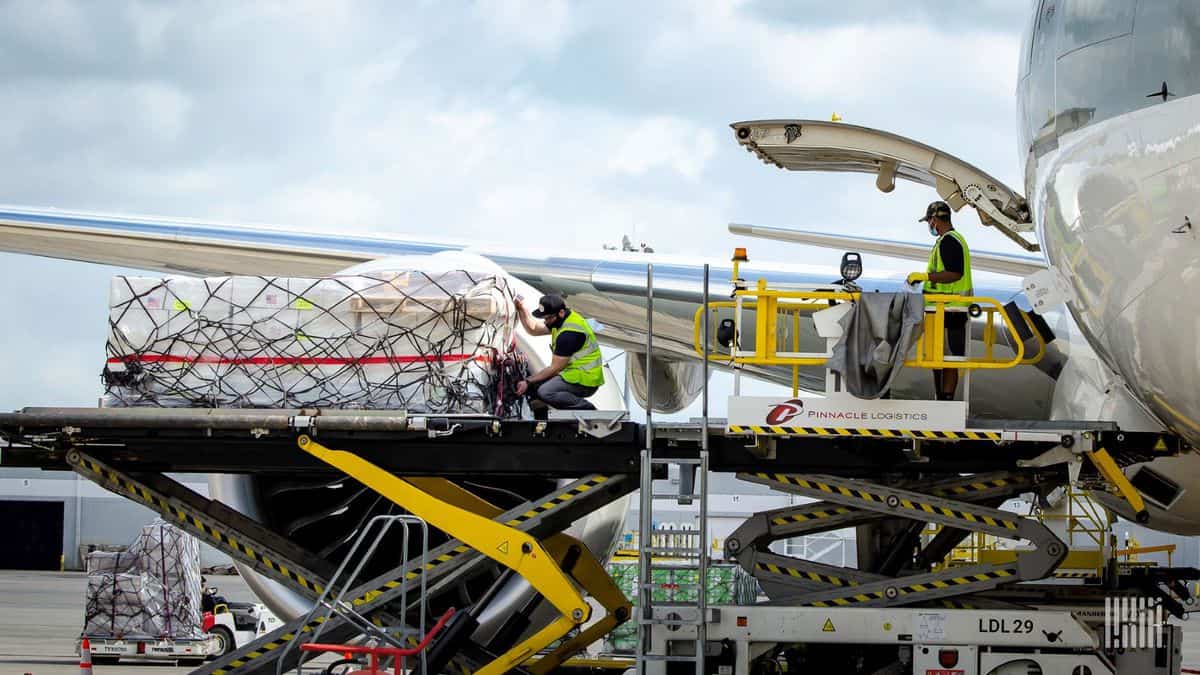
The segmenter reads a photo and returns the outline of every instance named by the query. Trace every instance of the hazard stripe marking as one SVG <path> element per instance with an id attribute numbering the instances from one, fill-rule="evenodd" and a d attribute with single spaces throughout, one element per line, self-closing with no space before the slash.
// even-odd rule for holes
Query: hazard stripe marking
<path id="1" fill-rule="evenodd" d="M 880 495 L 864 491 L 807 480 L 794 475 L 757 473 L 756 477 L 768 481 L 793 485 L 804 488 L 861 499 L 868 502 L 885 502 L 884 498 Z M 1019 530 L 1019 523 L 1015 521 L 997 519 L 991 516 L 979 515 L 906 499 L 901 499 L 900 506 L 907 510 L 918 510 L 931 514 L 939 514 L 945 517 L 975 522 L 981 520 L 990 525 L 1012 530 Z M 1007 485 L 1007 481 L 995 480 L 990 482 L 997 486 Z"/>
<path id="2" fill-rule="evenodd" d="M 237 540 L 231 535 L 223 532 L 170 500 L 154 493 L 146 487 L 128 480 L 114 470 L 86 457 L 81 457 L 84 467 L 108 483 L 163 514 L 174 517 L 180 524 L 196 530 L 218 544 L 242 553 L 252 561 L 259 563 L 293 581 L 317 595 L 324 591 L 324 587 L 289 569 L 281 563 Z"/>
<path id="3" fill-rule="evenodd" d="M 839 577 L 814 572 L 779 566 L 772 563 L 755 562 L 755 566 L 760 571 L 767 572 L 778 575 L 784 575 L 796 578 L 805 578 L 817 582 L 830 584 L 836 586 L 859 586 L 859 582 Z"/>
<path id="4" fill-rule="evenodd" d="M 537 516 L 552 510 L 585 493 L 609 481 L 611 476 L 593 476 L 585 482 L 536 507 L 504 523 L 510 526 L 520 525 Z M 438 567 L 472 550 L 467 545 L 460 545 L 448 553 L 441 554 L 426 563 L 423 568 L 415 568 L 404 574 L 403 581 L 410 581 L 422 575 L 430 573 Z M 388 591 L 401 586 L 401 581 L 391 580 L 372 590 L 368 591 L 350 602 L 353 606 L 360 607 L 373 601 Z M 221 669 L 214 670 L 212 675 L 229 675 L 254 659 L 265 655 L 265 653 L 255 655 L 248 653 L 231 664 L 235 671 Z M 325 621 L 325 617 L 319 617 L 300 627 L 300 632 L 309 633 Z M 282 636 L 282 644 L 286 644 L 294 638 L 294 633 Z M 275 649 L 262 646 L 269 652 Z"/>
<path id="5" fill-rule="evenodd" d="M 919 583 L 912 583 L 907 585 L 893 586 L 897 592 L 897 598 L 902 596 L 929 590 L 930 586 L 942 589 L 957 585 L 962 586 L 981 583 L 1016 576 L 1010 569 L 999 569 L 988 572 L 974 574 L 969 577 L 960 577 L 938 580 L 929 580 Z M 886 595 L 881 591 L 872 591 L 865 593 L 859 592 L 840 597 L 829 598 L 808 603 L 808 605 L 818 607 L 844 606 L 869 602 L 886 599 Z M 895 580 L 902 583 L 903 579 Z"/>
<path id="6" fill-rule="evenodd" d="M 983 431 L 945 431 L 873 429 L 865 428 L 839 428 L 801 427 L 770 425 L 735 425 L 731 424 L 726 427 L 728 433 L 735 434 L 777 435 L 784 436 L 811 436 L 844 437 L 856 436 L 898 438 L 917 438 L 933 440 L 978 440 L 1001 441 L 1003 437 L 1001 432 Z"/>

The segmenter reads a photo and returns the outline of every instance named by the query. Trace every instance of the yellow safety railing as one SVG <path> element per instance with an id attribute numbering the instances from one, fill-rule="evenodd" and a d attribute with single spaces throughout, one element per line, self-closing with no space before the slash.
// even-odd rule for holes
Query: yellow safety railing
<path id="1" fill-rule="evenodd" d="M 756 287 L 735 290 L 732 301 L 711 302 L 697 310 L 694 319 L 694 349 L 699 356 L 704 354 L 702 322 L 723 310 L 734 310 L 735 338 L 728 351 L 710 347 L 709 360 L 729 364 L 792 367 L 797 380 L 799 367 L 825 366 L 830 355 L 824 348 L 819 352 L 800 352 L 800 324 L 802 316 L 826 309 L 838 303 L 858 301 L 861 292 L 773 289 L 760 279 Z M 924 296 L 925 306 L 924 330 L 911 358 L 905 361 L 905 366 L 929 369 L 1005 369 L 1039 362 L 1045 353 L 1045 344 L 1029 318 L 1022 312 L 1022 319 L 1038 344 L 1038 351 L 1030 357 L 1026 355 L 1024 342 L 1009 316 L 999 301 L 989 297 L 928 294 Z M 945 352 L 945 320 L 948 312 L 967 311 L 984 322 L 984 354 L 977 356 L 948 356 Z M 742 349 L 738 341 L 742 330 L 742 310 L 755 311 L 755 343 L 752 349 Z M 1001 329 L 1006 331 L 1016 354 L 1010 359 L 998 358 L 995 349 Z M 781 348 L 779 337 L 780 324 L 791 327 L 791 349 Z"/>
<path id="2" fill-rule="evenodd" d="M 1148 565 L 1155 564 L 1139 560 L 1139 556 L 1154 553 L 1166 553 L 1167 557 L 1167 567 L 1172 567 L 1172 558 L 1176 548 L 1176 544 L 1165 544 L 1167 545 L 1148 546 L 1144 547 L 1140 546 L 1134 546 L 1116 551 L 1116 555 L 1124 558 L 1127 563 Z"/>

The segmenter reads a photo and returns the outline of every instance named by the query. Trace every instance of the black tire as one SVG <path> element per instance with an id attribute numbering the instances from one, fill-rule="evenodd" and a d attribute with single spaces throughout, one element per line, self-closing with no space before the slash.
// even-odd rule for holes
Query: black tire
<path id="1" fill-rule="evenodd" d="M 215 626 L 207 632 L 219 639 L 219 649 L 211 658 L 218 658 L 227 655 L 236 649 L 236 645 L 233 634 L 224 626 Z"/>
<path id="2" fill-rule="evenodd" d="M 92 665 L 116 665 L 119 661 L 120 657 L 108 655 L 92 655 Z"/>

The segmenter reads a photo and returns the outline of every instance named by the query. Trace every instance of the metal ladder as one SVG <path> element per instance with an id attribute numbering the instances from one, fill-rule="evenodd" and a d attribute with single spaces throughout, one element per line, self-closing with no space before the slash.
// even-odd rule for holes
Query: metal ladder
<path id="1" fill-rule="evenodd" d="M 417 588 L 412 589 L 416 598 L 417 625 L 412 628 L 401 623 L 395 626 L 376 625 L 370 618 L 358 612 L 347 592 L 358 584 L 364 568 L 374 555 L 393 525 L 399 525 L 402 533 L 400 565 L 407 566 L 409 562 L 410 528 L 416 528 L 420 543 L 418 558 L 415 562 L 423 568 L 428 564 L 429 548 L 429 526 L 423 519 L 409 514 L 376 515 L 362 528 L 350 549 L 310 611 L 303 618 L 304 623 L 314 622 L 319 626 L 309 634 L 297 633 L 283 648 L 283 655 L 307 643 L 319 643 L 324 629 L 335 614 L 358 628 L 369 641 L 369 648 L 378 645 L 394 648 L 397 674 L 406 667 L 404 652 L 418 651 L 421 672 L 427 672 L 425 650 L 409 649 L 410 645 L 421 645 L 426 636 L 427 600 L 428 595 L 427 578 L 423 575 Z M 407 588 L 400 595 L 400 606 L 409 608 Z M 299 659 L 295 671 L 297 675 L 305 675 L 303 659 Z M 359 554 L 359 550 L 374 530 L 374 536 L 364 553 Z M 284 669 L 283 658 L 276 662 L 276 674 L 281 675 Z M 372 670 L 375 670 L 377 655 L 371 654 Z M 351 571 L 347 569 L 352 562 L 357 562 Z M 349 648 L 343 648 L 337 651 L 349 652 Z"/>
<path id="2" fill-rule="evenodd" d="M 708 360 L 704 361 L 702 402 L 703 418 L 700 447 L 696 456 L 680 457 L 676 451 L 673 457 L 655 456 L 652 405 L 653 398 L 651 365 L 653 342 L 653 264 L 647 266 L 646 411 L 646 440 L 640 458 L 639 529 L 639 552 L 636 667 L 638 675 L 646 675 L 648 664 L 667 665 L 661 662 L 689 662 L 694 664 L 696 675 L 705 673 L 706 616 L 706 586 L 708 566 L 707 532 L 708 486 Z M 675 587 L 682 591 L 687 586 L 695 586 L 685 596 L 693 600 L 678 602 L 654 602 L 656 584 L 652 581 L 654 569 L 679 569 L 675 566 L 655 565 L 655 556 L 662 555 L 684 555 L 696 562 L 696 584 L 681 584 Z M 654 504 L 666 500 L 675 500 L 681 504 L 696 504 L 699 511 L 698 527 L 695 531 L 655 529 Z M 675 654 L 654 651 L 651 636 L 654 625 L 673 627 L 694 626 L 696 635 L 693 654 Z M 656 467 L 678 465 L 680 473 L 680 490 L 675 494 L 654 492 L 654 472 Z M 676 545 L 656 545 L 656 534 L 661 538 L 674 536 Z M 705 303 L 708 299 L 709 266 L 704 266 Z M 682 539 L 694 545 L 679 545 Z M 708 328 L 705 321 L 706 346 Z"/>

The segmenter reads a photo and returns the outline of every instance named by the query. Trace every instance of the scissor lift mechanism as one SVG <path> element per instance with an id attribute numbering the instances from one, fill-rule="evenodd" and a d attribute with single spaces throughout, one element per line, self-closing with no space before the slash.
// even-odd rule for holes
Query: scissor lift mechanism
<path id="1" fill-rule="evenodd" d="M 243 411 L 227 419 L 212 411 L 174 411 L 33 409 L 0 416 L 0 430 L 11 445 L 3 450 L 4 465 L 69 468 L 116 493 L 139 502 L 269 578 L 314 599 L 323 591 L 335 565 L 218 502 L 202 497 L 157 470 L 216 471 L 202 455 L 206 443 L 225 459 L 219 470 L 234 472 L 286 465 L 285 452 L 304 470 L 346 473 L 454 538 L 430 552 L 426 568 L 400 567 L 350 590 L 355 611 L 380 626 L 403 626 L 412 609 L 395 603 L 422 574 L 432 595 L 454 592 L 462 579 L 503 573 L 523 575 L 560 616 L 541 631 L 497 654 L 447 631 L 433 644 L 436 656 L 457 672 L 548 671 L 631 615 L 629 605 L 608 579 L 600 563 L 562 530 L 574 521 L 638 487 L 637 455 L 645 445 L 645 427 L 597 415 L 591 418 L 529 422 L 474 418 L 428 419 L 398 415 L 359 418 L 320 411 Z M 897 606 L 1026 607 L 1029 599 L 1000 592 L 1049 575 L 1067 551 L 1062 542 L 1035 520 L 994 508 L 1011 495 L 1047 490 L 1066 481 L 1070 463 L 1103 447 L 1115 466 L 1180 451 L 1179 439 L 1161 434 L 1125 433 L 1102 423 L 1029 430 L 985 429 L 976 437 L 867 437 L 837 434 L 763 436 L 756 445 L 715 419 L 710 426 L 710 467 L 777 489 L 822 501 L 755 516 L 728 540 L 728 552 L 760 579 L 775 603 L 816 607 Z M 868 573 L 786 558 L 765 551 L 773 539 L 862 524 L 899 515 L 920 526 L 933 521 L 944 528 L 921 552 L 917 560 L 937 561 L 970 530 L 1032 542 L 1012 563 L 914 573 L 898 563 L 885 573 Z M 520 474 L 501 453 L 510 451 L 524 458 L 520 473 L 574 480 L 549 494 L 504 512 L 444 477 L 486 473 L 496 464 L 502 473 Z M 295 666 L 299 653 L 283 646 L 320 625 L 295 622 L 197 671 L 205 674 L 266 673 Z M 651 442 L 662 457 L 695 457 L 700 424 L 656 425 Z M 600 601 L 607 616 L 536 660 L 534 655 L 588 620 L 584 591 Z M 348 641 L 365 629 L 337 613 L 323 629 L 322 641 Z M 1147 581 L 1177 604 L 1187 599 L 1180 579 Z M 563 460 L 563 447 L 574 448 L 575 456 Z"/>
<path id="2" fill-rule="evenodd" d="M 422 574 L 431 594 L 450 588 L 459 575 L 487 572 L 487 557 L 523 575 L 562 612 L 564 616 L 535 636 L 487 662 L 477 656 L 459 659 L 458 667 L 484 673 L 508 671 L 589 618 L 590 609 L 574 586 L 575 582 L 602 603 L 608 615 L 540 660 L 530 672 L 546 672 L 629 617 L 629 605 L 596 559 L 580 542 L 560 531 L 576 519 L 632 491 L 637 485 L 626 475 L 583 477 L 538 499 L 504 512 L 443 478 L 400 479 L 351 454 L 322 447 L 307 436 L 299 436 L 299 447 L 337 466 L 437 528 L 459 537 L 431 551 L 424 569 L 414 563 L 387 573 L 350 591 L 355 611 L 386 625 L 398 626 L 409 607 L 395 607 L 391 602 L 409 590 L 410 598 Z M 143 503 L 182 528 L 266 576 L 315 600 L 333 571 L 330 563 L 300 549 L 270 530 L 215 501 L 209 500 L 162 474 L 136 474 L 119 471 L 84 452 L 68 451 L 67 462 L 84 476 L 114 492 Z M 196 672 L 212 674 L 273 672 L 284 646 L 298 634 L 309 633 L 323 623 L 324 640 L 350 640 L 364 628 L 336 616 L 305 623 L 294 621 Z M 284 671 L 294 666 L 298 653 L 286 652 Z"/>

